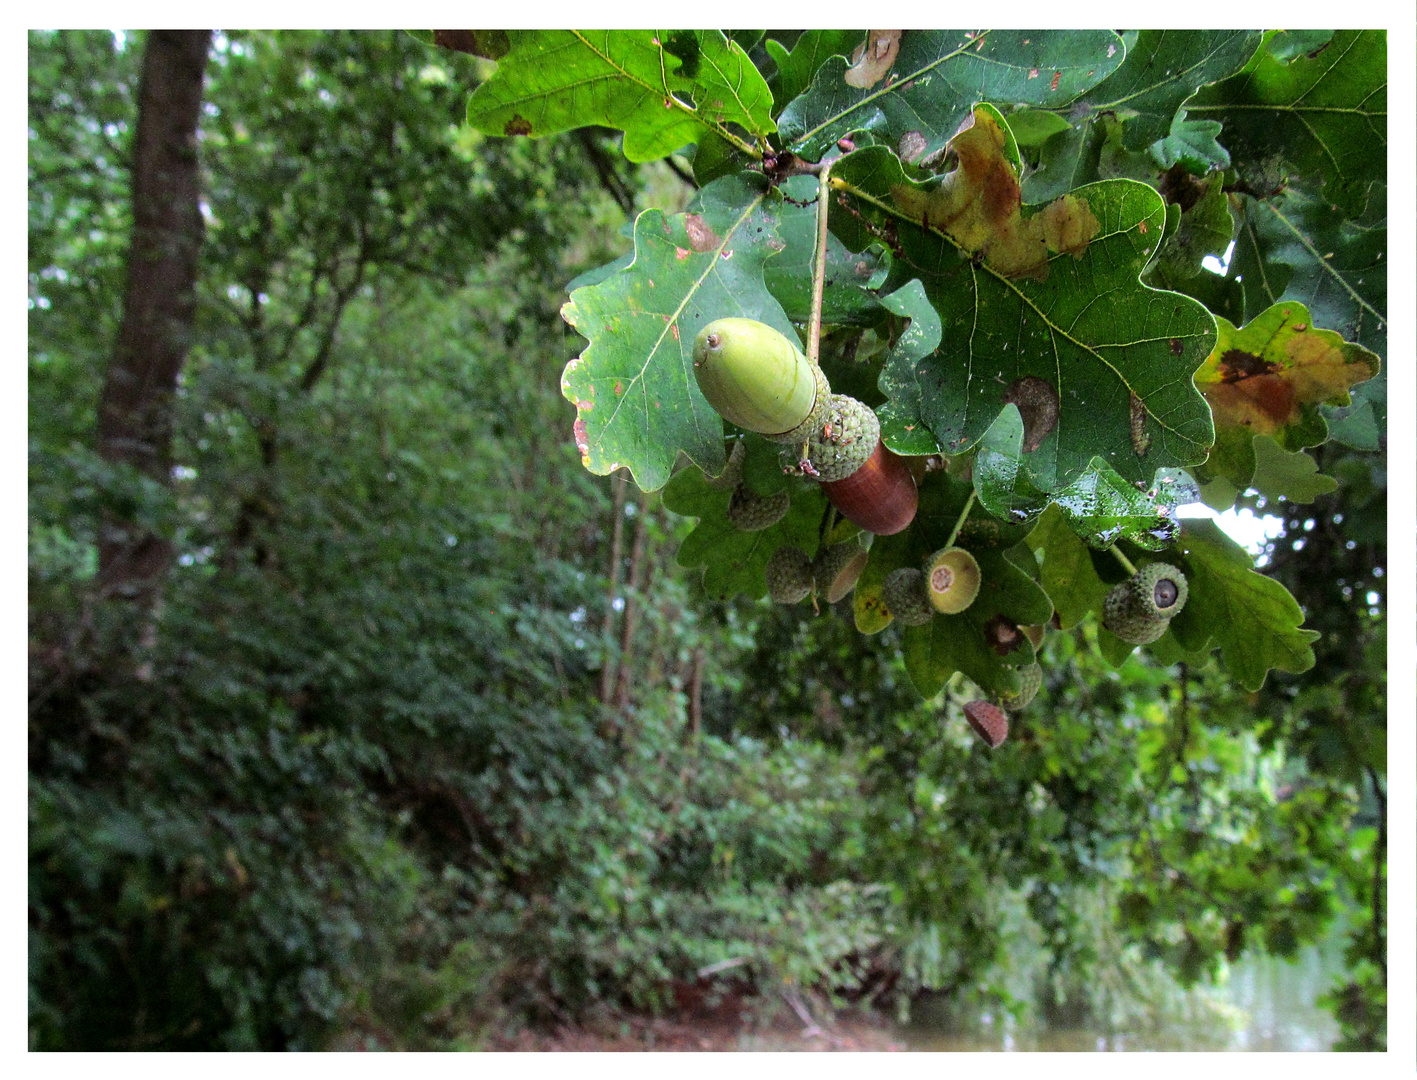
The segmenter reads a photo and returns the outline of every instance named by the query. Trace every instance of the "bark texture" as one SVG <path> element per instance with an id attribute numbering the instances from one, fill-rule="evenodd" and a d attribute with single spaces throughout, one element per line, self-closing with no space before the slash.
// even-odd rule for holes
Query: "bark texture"
<path id="1" fill-rule="evenodd" d="M 98 445 L 100 456 L 114 464 L 129 464 L 166 486 L 171 482 L 174 395 L 192 338 L 199 253 L 204 231 L 200 208 L 197 133 L 211 30 L 153 30 L 147 36 L 140 86 L 132 171 L 133 232 L 128 256 L 123 315 L 99 406 Z M 99 543 L 99 584 L 104 594 L 136 597 L 151 593 L 171 562 L 171 544 L 135 523 L 114 515 L 107 520 Z"/>

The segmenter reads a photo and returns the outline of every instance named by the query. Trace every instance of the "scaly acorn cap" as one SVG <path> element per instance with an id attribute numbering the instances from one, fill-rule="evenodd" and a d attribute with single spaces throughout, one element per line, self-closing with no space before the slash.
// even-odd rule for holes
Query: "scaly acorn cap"
<path id="1" fill-rule="evenodd" d="M 728 520 L 740 531 L 762 531 L 778 523 L 787 514 L 791 501 L 790 493 L 785 489 L 772 495 L 762 496 L 755 494 L 744 484 L 740 483 L 732 495 L 727 511 Z"/>
<path id="2" fill-rule="evenodd" d="M 820 552 L 813 567 L 813 575 L 816 587 L 829 604 L 837 602 L 853 591 L 870 555 L 854 540 L 837 544 Z"/>
<path id="3" fill-rule="evenodd" d="M 1005 741 L 1008 734 L 1008 722 L 1006 714 L 999 706 L 987 701 L 980 700 L 967 703 L 964 707 L 965 717 L 973 730 L 991 749 L 995 749 Z"/>
<path id="4" fill-rule="evenodd" d="M 1138 608 L 1170 619 L 1184 607 L 1188 596 L 1188 581 L 1180 570 L 1168 564 L 1158 562 L 1146 565 L 1137 572 L 1134 588 L 1135 602 Z"/>
<path id="5" fill-rule="evenodd" d="M 1146 644 L 1157 640 L 1165 633 L 1171 619 L 1184 605 L 1188 596 L 1187 580 L 1182 572 L 1170 564 L 1150 563 L 1111 590 L 1104 604 L 1103 626 L 1123 640 L 1133 644 Z"/>
<path id="6" fill-rule="evenodd" d="M 742 480 L 744 462 L 746 458 L 746 442 L 742 439 L 735 439 L 726 461 L 724 471 L 716 477 L 705 476 L 705 481 L 709 487 L 718 490 L 734 490 Z"/>
<path id="7" fill-rule="evenodd" d="M 981 571 L 973 555 L 964 548 L 950 547 L 936 552 L 925 561 L 924 572 L 928 598 L 935 610 L 945 614 L 957 614 L 967 609 L 977 597 L 981 580 Z"/>
<path id="8" fill-rule="evenodd" d="M 1105 599 L 1102 626 L 1124 641 L 1135 645 L 1146 644 L 1155 641 L 1166 633 L 1170 620 L 1164 616 L 1139 609 L 1135 599 L 1135 581 L 1129 578 L 1113 587 Z"/>
<path id="9" fill-rule="evenodd" d="M 765 435 L 777 435 L 793 430 L 809 418 L 817 402 L 817 375 L 797 344 L 769 325 L 746 318 L 723 318 L 705 325 L 696 336 L 693 349 L 693 365 L 698 386 L 713 409 L 732 424 Z"/>
<path id="10" fill-rule="evenodd" d="M 1040 665 L 1035 662 L 1018 669 L 1021 682 L 1021 689 L 1013 694 L 1001 694 L 1001 703 L 1005 709 L 1012 711 L 1020 711 L 1030 704 L 1041 687 L 1042 681 L 1042 670 Z"/>
<path id="11" fill-rule="evenodd" d="M 815 478 L 822 483 L 829 483 L 847 478 L 857 471 L 875 451 L 880 435 L 880 424 L 875 412 L 861 402 L 848 396 L 832 394 L 830 405 L 820 426 L 814 427 L 809 434 L 807 458 L 815 471 Z"/>
<path id="12" fill-rule="evenodd" d="M 922 571 L 914 567 L 901 567 L 887 575 L 883 583 L 882 598 L 888 611 L 904 625 L 923 625 L 929 623 L 936 613 L 926 594 L 925 579 Z"/>
<path id="13" fill-rule="evenodd" d="M 813 585 L 813 570 L 811 561 L 802 550 L 794 546 L 787 545 L 777 549 L 768 561 L 766 568 L 766 580 L 770 597 L 775 603 L 795 604 L 808 597 Z"/>

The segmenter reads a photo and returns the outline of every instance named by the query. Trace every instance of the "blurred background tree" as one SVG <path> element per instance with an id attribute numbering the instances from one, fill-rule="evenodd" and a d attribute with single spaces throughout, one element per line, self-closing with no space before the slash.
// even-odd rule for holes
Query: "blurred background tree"
<path id="1" fill-rule="evenodd" d="M 620 478 L 596 479 L 581 468 L 557 380 L 579 342 L 557 316 L 565 281 L 627 248 L 621 228 L 648 204 L 680 209 L 691 193 L 682 162 L 628 165 L 609 132 L 487 142 L 459 126 L 466 92 L 486 65 L 394 33 L 217 33 L 211 40 L 199 126 L 201 244 L 191 336 L 171 400 L 171 458 L 159 472 L 101 452 L 99 408 L 120 328 L 133 216 L 130 188 L 145 34 L 101 31 L 31 34 L 29 135 L 30 1035 L 32 1049 L 311 1049 L 335 1045 L 472 1048 L 521 1025 L 670 1010 L 724 997 L 765 1015 L 785 1002 L 815 1017 L 853 1002 L 902 1009 L 931 997 L 960 1012 L 981 1001 L 1021 1016 L 1126 1026 L 1155 1020 L 1168 988 L 1214 975 L 1250 950 L 1290 956 L 1344 918 L 1352 944 L 1332 1005 L 1352 1048 L 1380 1046 L 1384 1029 L 1384 476 L 1380 456 L 1326 449 L 1343 486 L 1309 506 L 1287 505 L 1268 568 L 1298 597 L 1322 638 L 1317 667 L 1246 696 L 1215 671 L 1159 667 L 1135 655 L 1115 672 L 1080 644 L 1090 628 L 1049 637 L 1044 690 L 1004 748 L 986 753 L 961 720 L 962 686 L 922 704 L 910 688 L 889 631 L 863 651 L 843 614 L 710 601 L 674 561 L 687 526 Z M 103 529 L 117 520 L 160 540 L 171 556 L 148 605 L 132 605 L 99 582 Z M 1020 992 L 1016 928 L 1023 924 L 1044 959 Z"/>

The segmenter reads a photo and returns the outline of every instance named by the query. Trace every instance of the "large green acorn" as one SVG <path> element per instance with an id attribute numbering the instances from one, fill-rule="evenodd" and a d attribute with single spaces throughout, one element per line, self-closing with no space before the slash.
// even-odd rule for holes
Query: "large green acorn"
<path id="1" fill-rule="evenodd" d="M 715 320 L 702 328 L 694 341 L 693 364 L 698 386 L 715 412 L 737 426 L 772 438 L 794 433 L 811 418 L 820 396 L 819 385 L 826 382 L 794 342 L 772 327 L 755 320 L 734 317 Z"/>
<path id="2" fill-rule="evenodd" d="M 926 594 L 925 581 L 922 571 L 914 567 L 901 567 L 888 574 L 883 583 L 882 598 L 887 609 L 893 617 L 904 625 L 923 625 L 931 622 L 935 612 Z"/>
<path id="3" fill-rule="evenodd" d="M 957 547 L 949 547 L 936 552 L 925 561 L 924 574 L 928 598 L 935 610 L 945 614 L 958 614 L 971 606 L 978 594 L 981 581 L 981 571 L 974 557 L 968 550 Z"/>
<path id="4" fill-rule="evenodd" d="M 1103 626 L 1122 640 L 1137 645 L 1154 642 L 1164 635 L 1172 618 L 1185 604 L 1188 594 L 1186 578 L 1177 568 L 1163 563 L 1152 563 L 1144 567 L 1133 576 L 1113 587 L 1104 603 Z"/>
<path id="5" fill-rule="evenodd" d="M 813 583 L 813 571 L 812 562 L 804 552 L 795 546 L 786 545 L 776 550 L 766 565 L 766 580 L 770 597 L 775 603 L 795 604 L 806 598 L 811 591 Z"/>

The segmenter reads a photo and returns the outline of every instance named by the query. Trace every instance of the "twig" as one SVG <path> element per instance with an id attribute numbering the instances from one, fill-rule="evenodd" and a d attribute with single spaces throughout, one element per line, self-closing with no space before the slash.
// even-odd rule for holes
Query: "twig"
<path id="1" fill-rule="evenodd" d="M 1135 576 L 1137 572 L 1136 568 L 1131 562 L 1120 550 L 1114 543 L 1108 550 L 1115 556 L 1122 566 L 1127 572 L 1129 576 Z"/>
<path id="2" fill-rule="evenodd" d="M 945 547 L 949 547 L 953 546 L 963 524 L 968 516 L 976 497 L 975 491 L 971 490 L 964 506 L 946 542 Z"/>
<path id="3" fill-rule="evenodd" d="M 808 334 L 808 360 L 815 367 L 819 362 L 819 353 L 828 230 L 828 203 L 830 162 L 821 165 L 818 173 L 819 191 L 817 206 L 817 235 L 813 274 L 812 295 Z"/>

